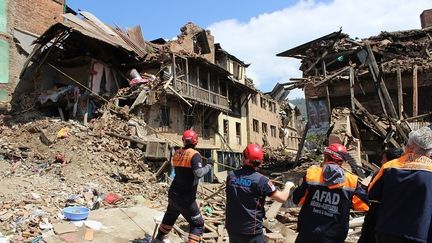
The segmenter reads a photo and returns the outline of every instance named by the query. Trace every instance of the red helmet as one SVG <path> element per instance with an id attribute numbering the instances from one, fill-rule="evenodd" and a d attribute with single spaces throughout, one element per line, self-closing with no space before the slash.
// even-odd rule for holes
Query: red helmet
<path id="1" fill-rule="evenodd" d="M 347 153 L 347 151 L 346 147 L 340 144 L 335 143 L 330 145 L 324 150 L 324 155 L 326 155 L 330 157 L 335 161 L 339 162 L 340 161 L 344 161 Z"/>
<path id="2" fill-rule="evenodd" d="M 198 137 L 197 133 L 193 130 L 188 130 L 184 131 L 182 138 L 184 145 L 192 145 L 196 146 L 198 142 Z"/>
<path id="3" fill-rule="evenodd" d="M 260 145 L 256 144 L 250 144 L 244 149 L 243 154 L 244 158 L 243 160 L 243 164 L 248 166 L 257 167 L 262 163 L 264 158 L 264 154 L 262 149 Z"/>

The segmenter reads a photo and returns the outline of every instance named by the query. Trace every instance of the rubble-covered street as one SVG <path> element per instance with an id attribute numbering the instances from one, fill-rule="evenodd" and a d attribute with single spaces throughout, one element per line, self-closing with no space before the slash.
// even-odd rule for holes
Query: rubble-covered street
<path id="1" fill-rule="evenodd" d="M 333 237 L 332 242 L 361 243 L 371 216 L 384 201 L 376 200 L 381 195 L 376 182 L 386 176 L 386 162 L 418 159 L 407 171 L 432 172 L 429 141 L 426 133 L 431 129 L 432 55 L 429 50 L 432 40 L 432 8 L 420 14 L 421 29 L 384 31 L 370 37 L 354 38 L 340 30 L 311 40 L 305 37 L 293 47 L 278 41 L 277 49 L 265 49 L 275 59 L 256 62 L 269 72 L 268 77 L 258 72 L 248 58 L 263 58 L 241 34 L 232 38 L 253 54 L 240 57 L 231 53 L 233 43 L 219 43 L 217 26 L 206 23 L 207 29 L 190 20 L 177 26 L 176 36 L 148 38 L 147 30 L 138 25 L 125 28 L 118 24 L 102 22 L 106 16 L 72 8 L 67 0 L 0 0 L 0 243 L 28 242 L 32 243 L 125 242 L 141 243 L 180 242 L 202 242 L 215 243 L 253 241 L 273 243 L 308 242 L 308 236 L 318 241 Z M 166 29 L 158 27 L 158 36 L 173 35 Z M 300 91 L 303 95 L 293 101 L 290 95 Z M 373 224 L 372 235 L 382 235 Z M 398 155 L 389 160 L 389 150 Z M 295 69 L 292 65 L 292 59 L 299 60 Z"/>

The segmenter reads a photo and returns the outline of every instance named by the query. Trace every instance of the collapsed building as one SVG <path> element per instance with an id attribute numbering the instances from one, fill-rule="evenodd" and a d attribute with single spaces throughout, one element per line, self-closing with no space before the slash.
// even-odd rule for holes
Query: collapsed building
<path id="1" fill-rule="evenodd" d="M 87 124 L 91 123 L 93 118 L 102 116 L 108 111 L 126 119 L 131 129 L 128 134 L 119 134 L 112 131 L 107 131 L 113 136 L 141 143 L 146 151 L 146 159 L 169 161 L 170 149 L 180 146 L 182 132 L 186 129 L 195 129 L 201 137 L 197 148 L 204 157 L 215 160 L 220 164 L 215 170 L 219 171 L 238 167 L 241 163 L 242 150 L 249 143 L 254 141 L 264 145 L 264 141 L 256 141 L 251 139 L 249 128 L 252 124 L 248 118 L 252 112 L 250 108 L 250 99 L 258 93 L 251 80 L 246 77 L 246 70 L 249 65 L 224 50 L 214 39 L 210 32 L 190 23 L 182 27 L 180 35 L 174 40 L 168 41 L 160 38 L 152 41 L 144 40 L 139 26 L 124 30 L 117 26 L 113 27 L 107 25 L 89 12 L 80 12 L 80 16 L 70 13 L 63 14 L 65 21 L 54 24 L 35 40 L 35 46 L 27 59 L 12 97 L 13 112 L 22 112 L 37 108 L 51 115 L 57 116 L 64 120 L 75 119 Z M 273 148 L 277 148 L 281 141 L 286 141 L 284 146 L 295 152 L 298 139 L 294 124 L 299 113 L 294 107 L 289 105 L 280 110 L 279 103 L 287 97 L 287 92 L 283 98 L 274 99 L 271 94 L 261 94 L 269 97 L 263 102 L 269 102 L 269 112 L 275 116 L 274 124 L 269 124 L 269 135 L 274 138 Z M 283 124 L 291 131 L 287 132 L 281 129 Z"/>
<path id="2" fill-rule="evenodd" d="M 431 56 L 430 51 L 431 35 L 430 20 L 431 10 L 426 10 L 421 16 L 423 29 L 389 32 L 382 32 L 378 35 L 362 39 L 353 39 L 340 31 L 334 32 L 278 54 L 277 56 L 295 58 L 301 60 L 300 70 L 304 73 L 301 78 L 292 78 L 290 82 L 283 84 L 288 88 L 304 88 L 308 113 L 309 131 L 316 132 L 325 131 L 329 138 L 329 142 L 340 142 L 348 146 L 351 157 L 352 165 L 368 170 L 373 170 L 377 167 L 367 161 L 379 162 L 381 151 L 386 147 L 402 147 L 407 140 L 408 133 L 412 130 L 430 123 L 432 103 L 429 98 L 432 90 L 431 75 Z M 359 174 L 364 175 L 360 168 Z"/>

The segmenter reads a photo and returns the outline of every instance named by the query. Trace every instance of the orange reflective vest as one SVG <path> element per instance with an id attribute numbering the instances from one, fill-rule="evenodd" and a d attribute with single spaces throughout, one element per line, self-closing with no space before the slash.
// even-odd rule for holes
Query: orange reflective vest
<path id="1" fill-rule="evenodd" d="M 302 184 L 293 191 L 293 202 L 302 205 L 299 216 L 298 225 L 299 234 L 296 242 L 343 242 L 347 235 L 349 224 L 349 214 L 351 208 L 360 211 L 366 211 L 369 209 L 368 204 L 367 194 L 360 186 L 358 182 L 358 177 L 340 169 L 338 180 L 331 182 L 326 182 L 323 168 L 319 166 L 311 166 L 307 171 Z M 326 179 L 330 181 L 331 177 Z"/>
<path id="2" fill-rule="evenodd" d="M 399 158 L 388 162 L 383 165 L 369 186 L 369 194 L 370 198 L 380 202 L 379 214 L 376 227 L 376 232 L 386 234 L 402 237 L 417 242 L 432 242 L 432 159 L 426 156 L 412 153 L 407 153 Z"/>
<path id="3" fill-rule="evenodd" d="M 175 167 L 182 167 L 191 168 L 191 161 L 193 156 L 199 152 L 193 149 L 194 148 L 190 148 L 184 149 L 183 148 L 176 150 L 176 151 L 173 157 L 172 165 Z"/>

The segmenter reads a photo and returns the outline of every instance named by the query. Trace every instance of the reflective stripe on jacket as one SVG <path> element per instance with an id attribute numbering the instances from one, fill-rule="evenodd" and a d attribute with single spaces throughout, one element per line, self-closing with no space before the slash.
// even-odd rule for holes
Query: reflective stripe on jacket
<path id="1" fill-rule="evenodd" d="M 342 241 L 347 237 L 349 222 L 349 213 L 351 208 L 360 211 L 366 211 L 369 209 L 367 195 L 365 191 L 360 187 L 357 176 L 344 172 L 342 168 L 335 164 L 324 164 L 324 168 L 317 166 L 311 166 L 307 171 L 302 184 L 293 192 L 293 202 L 302 205 L 299 216 L 298 227 L 300 242 L 319 242 Z"/>
<path id="2" fill-rule="evenodd" d="M 376 229 L 376 232 L 401 237 L 418 242 L 432 242 L 432 159 L 426 156 L 417 155 L 412 153 L 408 153 L 397 159 L 388 162 L 383 165 L 369 186 L 369 194 L 371 199 L 381 202 Z"/>
<path id="3" fill-rule="evenodd" d="M 188 148 L 186 149 L 182 148 L 177 150 L 176 151 L 173 157 L 173 166 L 176 167 L 182 167 L 191 168 L 191 161 L 193 156 L 199 152 L 197 151 L 192 148 Z"/>

